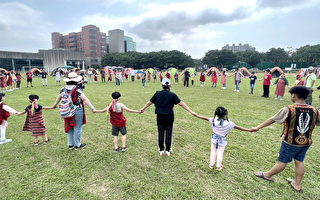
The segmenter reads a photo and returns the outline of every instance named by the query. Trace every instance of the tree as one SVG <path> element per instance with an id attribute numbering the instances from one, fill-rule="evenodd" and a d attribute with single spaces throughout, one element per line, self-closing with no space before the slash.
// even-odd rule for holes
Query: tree
<path id="1" fill-rule="evenodd" d="M 204 64 L 215 66 L 215 65 L 221 68 L 225 67 L 227 65 L 232 65 L 237 61 L 236 56 L 232 51 L 228 50 L 211 50 L 207 52 L 202 60 Z"/>
<path id="2" fill-rule="evenodd" d="M 188 66 L 194 66 L 194 62 L 192 58 L 188 55 L 182 52 L 175 50 L 171 51 L 164 51 L 144 53 L 135 52 L 119 53 L 114 53 L 105 55 L 102 59 L 102 65 L 123 66 L 127 67 L 140 68 L 144 68 L 155 67 L 163 69 L 163 68 L 167 67 L 167 68 L 172 66 L 183 69 Z"/>
<path id="3" fill-rule="evenodd" d="M 266 53 L 266 57 L 267 61 L 272 62 L 275 64 L 278 64 L 282 62 L 288 62 L 289 58 L 289 56 L 287 52 L 282 48 L 272 48 L 267 52 Z"/>
<path id="4" fill-rule="evenodd" d="M 309 45 L 298 48 L 296 52 L 292 54 L 293 60 L 293 61 L 302 62 L 307 62 L 308 65 L 316 65 L 320 63 L 320 44 L 311 46 Z"/>
<path id="5" fill-rule="evenodd" d="M 245 62 L 252 66 L 252 67 L 256 67 L 263 59 L 263 54 L 256 51 L 245 51 L 241 52 L 237 52 L 236 54 L 238 63 L 240 61 Z"/>

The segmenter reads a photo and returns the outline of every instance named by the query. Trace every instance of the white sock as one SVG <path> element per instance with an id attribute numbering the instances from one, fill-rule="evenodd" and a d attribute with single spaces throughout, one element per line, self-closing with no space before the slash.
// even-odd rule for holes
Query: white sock
<path id="1" fill-rule="evenodd" d="M 1 140 L 0 138 L 1 141 L 6 139 L 6 127 L 4 126 L 0 126 L 1 136 Z"/>

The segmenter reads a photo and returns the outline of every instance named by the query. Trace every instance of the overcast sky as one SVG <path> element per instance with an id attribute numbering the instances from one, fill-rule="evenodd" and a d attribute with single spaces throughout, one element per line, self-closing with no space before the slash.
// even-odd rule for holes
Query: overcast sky
<path id="1" fill-rule="evenodd" d="M 81 26 L 92 24 L 97 25 L 102 31 L 106 32 L 111 29 L 118 28 L 123 29 L 128 36 L 132 36 L 137 43 L 137 51 L 144 52 L 175 49 L 186 53 L 195 58 L 202 58 L 207 50 L 219 49 L 226 44 L 241 43 L 247 43 L 257 48 L 258 51 L 266 51 L 272 47 L 280 47 L 284 48 L 291 47 L 295 48 L 309 44 L 320 44 L 320 0 L 157 0 L 153 1 L 149 0 L 22 0 L 12 1 L 0 0 L 0 50 L 36 52 L 40 49 L 51 49 L 51 32 L 60 32 L 64 34 L 73 31 L 80 31 Z"/>

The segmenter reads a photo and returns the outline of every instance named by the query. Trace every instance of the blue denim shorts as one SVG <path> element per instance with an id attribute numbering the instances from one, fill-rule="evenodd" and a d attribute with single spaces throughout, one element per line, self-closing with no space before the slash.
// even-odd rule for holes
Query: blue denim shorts
<path id="1" fill-rule="evenodd" d="M 309 148 L 309 146 L 298 147 L 296 146 L 290 145 L 286 143 L 283 141 L 280 149 L 279 156 L 278 160 L 281 162 L 285 163 L 289 163 L 293 160 L 292 159 L 302 162 L 303 162 L 306 154 Z"/>
<path id="2" fill-rule="evenodd" d="M 212 143 L 217 145 L 218 148 L 218 146 L 225 147 L 227 144 L 227 137 L 221 136 L 216 134 L 212 134 L 211 141 L 212 139 Z"/>

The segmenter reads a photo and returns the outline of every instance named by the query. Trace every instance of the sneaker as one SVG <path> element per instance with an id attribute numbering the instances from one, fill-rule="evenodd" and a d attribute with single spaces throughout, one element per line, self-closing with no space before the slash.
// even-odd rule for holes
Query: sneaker
<path id="1" fill-rule="evenodd" d="M 78 147 L 74 147 L 75 150 L 80 150 L 85 148 L 86 146 L 86 144 L 82 144 Z"/>
<path id="2" fill-rule="evenodd" d="M 164 155 L 165 152 L 163 151 L 159 151 L 160 156 Z"/>
<path id="3" fill-rule="evenodd" d="M 122 147 L 121 151 L 124 152 L 126 152 L 127 148 L 127 145 L 126 147 Z"/>
<path id="4" fill-rule="evenodd" d="M 170 156 L 171 154 L 171 152 L 169 151 L 167 151 L 165 152 L 167 156 Z"/>
<path id="5" fill-rule="evenodd" d="M 38 146 L 39 144 L 39 140 L 38 142 L 34 142 L 33 144 L 34 146 Z"/>
<path id="6" fill-rule="evenodd" d="M 278 100 L 277 96 L 275 99 L 276 100 Z"/>
<path id="7" fill-rule="evenodd" d="M 69 145 L 68 147 L 71 151 L 72 149 L 73 151 L 74 147 L 73 145 Z"/>
<path id="8" fill-rule="evenodd" d="M 116 153 L 120 150 L 118 148 L 113 150 L 115 151 L 114 152 Z"/>
<path id="9" fill-rule="evenodd" d="M 283 101 L 285 99 L 281 98 L 280 101 Z"/>
<path id="10" fill-rule="evenodd" d="M 50 142 L 50 138 L 49 138 L 42 143 L 44 144 L 48 144 L 46 143 Z"/>

